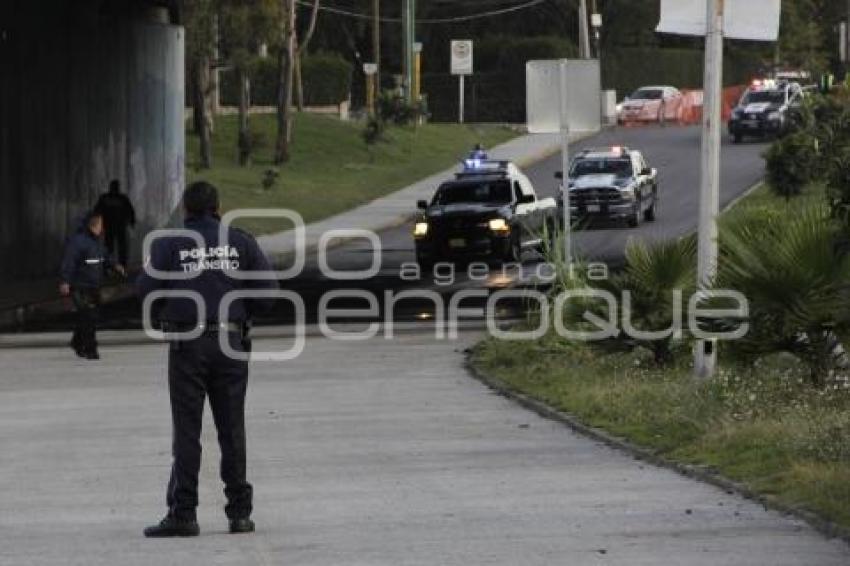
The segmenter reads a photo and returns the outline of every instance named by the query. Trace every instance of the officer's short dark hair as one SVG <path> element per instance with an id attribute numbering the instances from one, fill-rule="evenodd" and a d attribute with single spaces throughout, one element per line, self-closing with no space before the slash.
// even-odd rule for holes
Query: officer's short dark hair
<path id="1" fill-rule="evenodd" d="M 217 189 L 211 183 L 204 181 L 198 181 L 189 185 L 186 189 L 183 196 L 183 205 L 187 213 L 194 215 L 200 215 L 216 213 L 219 208 L 219 198 Z"/>

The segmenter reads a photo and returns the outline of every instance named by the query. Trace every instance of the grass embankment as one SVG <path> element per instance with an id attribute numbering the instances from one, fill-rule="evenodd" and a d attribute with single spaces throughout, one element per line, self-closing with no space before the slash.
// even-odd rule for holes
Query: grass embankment
<path id="1" fill-rule="evenodd" d="M 570 343 L 552 334 L 539 341 L 526 343 L 486 340 L 474 350 L 472 361 L 480 372 L 594 426 L 653 450 L 671 460 L 710 467 L 722 475 L 776 500 L 811 511 L 850 529 L 850 383 L 835 381 L 823 388 L 816 388 L 807 381 L 808 372 L 789 356 L 777 355 L 762 359 L 755 367 L 746 367 L 721 357 L 718 377 L 708 382 L 695 382 L 690 368 L 691 354 L 686 346 L 677 353 L 677 363 L 669 369 L 657 369 L 647 351 L 607 354 L 587 344 Z M 749 208 L 766 209 L 767 213 L 791 214 L 801 206 L 801 200 L 786 202 L 761 187 L 726 214 L 742 214 Z M 811 195 L 798 198 L 815 201 L 824 197 L 814 188 Z"/>
<path id="2" fill-rule="evenodd" d="M 464 156 L 476 142 L 492 147 L 515 137 L 518 133 L 505 127 L 444 124 L 430 124 L 418 127 L 392 127 L 387 130 L 386 139 L 369 149 L 361 135 L 363 125 L 355 122 L 343 122 L 333 118 L 308 114 L 298 114 L 295 119 L 291 160 L 278 168 L 272 164 L 272 154 L 276 128 L 274 115 L 254 115 L 250 117 L 250 127 L 258 145 L 249 167 L 238 166 L 236 116 L 223 116 L 216 119 L 213 141 L 213 169 L 198 171 L 198 138 L 187 131 L 187 181 L 206 179 L 217 185 L 221 191 L 223 209 L 244 208 L 286 208 L 299 212 L 307 223 L 331 216 L 382 196 L 451 166 Z M 239 225 L 258 233 L 278 231 L 290 227 L 282 220 L 245 220 Z M 279 173 L 275 186 L 268 190 L 263 188 L 263 179 L 271 168 Z"/>

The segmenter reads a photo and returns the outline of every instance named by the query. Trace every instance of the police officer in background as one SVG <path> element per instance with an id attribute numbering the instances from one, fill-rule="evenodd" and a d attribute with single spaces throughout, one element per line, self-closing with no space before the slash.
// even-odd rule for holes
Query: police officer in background
<path id="1" fill-rule="evenodd" d="M 110 255 L 117 251 L 118 264 L 126 267 L 128 258 L 128 227 L 135 227 L 136 220 L 135 211 L 127 195 L 120 192 L 120 182 L 116 178 L 109 183 L 108 192 L 101 195 L 94 209 L 103 216 L 104 224 L 104 238 L 107 249 Z"/>
<path id="2" fill-rule="evenodd" d="M 227 242 L 219 242 L 219 200 L 216 188 L 207 182 L 195 182 L 184 193 L 185 228 L 200 235 L 203 245 L 188 237 L 170 237 L 157 240 L 152 248 L 149 266 L 157 270 L 196 275 L 188 280 L 163 280 L 149 275 L 146 269 L 137 282 L 137 291 L 141 298 L 156 290 L 190 290 L 200 294 L 206 306 L 206 319 L 198 320 L 198 308 L 191 299 L 165 297 L 159 301 L 158 319 L 167 333 L 185 333 L 202 328 L 201 336 L 195 339 L 171 341 L 168 359 L 168 375 L 173 427 L 173 464 L 166 494 L 167 514 L 161 522 L 144 530 L 145 537 L 195 536 L 200 534 L 195 512 L 198 502 L 198 477 L 201 460 L 201 433 L 203 406 L 208 394 L 221 452 L 221 477 L 227 502 L 225 509 L 231 533 L 252 532 L 252 487 L 246 479 L 246 441 L 244 408 L 248 376 L 248 362 L 228 356 L 222 349 L 219 340 L 225 340 L 237 352 L 250 353 L 250 342 L 247 333 L 250 319 L 257 311 L 271 307 L 269 300 L 245 299 L 233 301 L 225 319 L 219 319 L 219 308 L 228 292 L 245 289 L 277 289 L 277 281 L 233 278 L 231 272 L 269 271 L 269 263 L 252 236 L 238 229 L 228 228 Z"/>
<path id="3" fill-rule="evenodd" d="M 60 272 L 60 295 L 72 297 L 77 319 L 70 345 L 79 357 L 91 360 L 99 359 L 96 335 L 96 327 L 100 302 L 100 289 L 107 269 L 116 271 L 123 275 L 124 271 L 122 266 L 112 265 L 102 241 L 103 227 L 103 219 L 100 213 L 95 211 L 85 215 L 76 232 L 68 241 L 64 251 Z"/>

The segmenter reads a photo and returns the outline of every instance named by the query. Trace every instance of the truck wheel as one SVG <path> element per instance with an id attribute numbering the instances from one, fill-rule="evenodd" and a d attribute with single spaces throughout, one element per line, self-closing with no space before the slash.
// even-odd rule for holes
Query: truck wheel
<path id="1" fill-rule="evenodd" d="M 518 237 L 512 237 L 508 249 L 505 254 L 503 259 L 504 263 L 519 263 L 521 259 L 522 251 L 520 242 Z"/>
<path id="2" fill-rule="evenodd" d="M 657 197 L 653 197 L 652 205 L 644 212 L 644 220 L 651 222 L 656 220 Z"/>
<path id="3" fill-rule="evenodd" d="M 638 226 L 641 222 L 642 216 L 640 204 L 636 204 L 633 211 L 631 216 L 628 218 L 627 222 L 628 226 L 633 228 Z"/>

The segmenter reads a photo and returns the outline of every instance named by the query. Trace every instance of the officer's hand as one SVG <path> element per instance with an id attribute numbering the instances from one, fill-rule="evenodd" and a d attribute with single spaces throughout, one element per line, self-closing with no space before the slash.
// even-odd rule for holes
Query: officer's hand
<path id="1" fill-rule="evenodd" d="M 70 295 L 70 285 L 67 283 L 61 283 L 59 287 L 59 291 L 62 296 L 66 296 Z"/>

